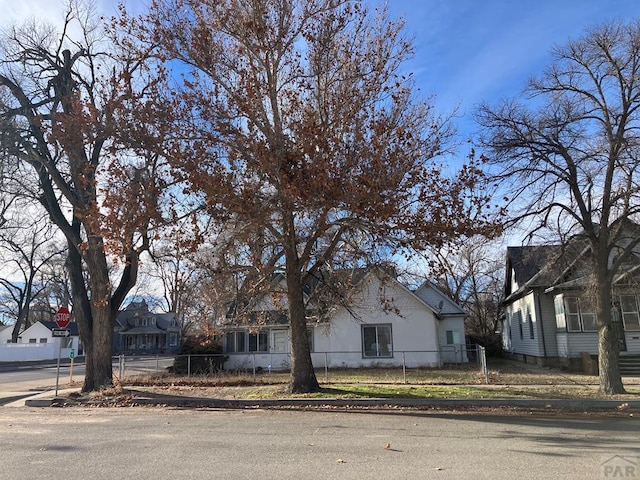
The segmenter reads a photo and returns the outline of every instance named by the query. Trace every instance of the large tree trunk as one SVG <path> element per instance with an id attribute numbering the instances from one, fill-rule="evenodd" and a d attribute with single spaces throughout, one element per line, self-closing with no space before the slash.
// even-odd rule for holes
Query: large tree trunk
<path id="1" fill-rule="evenodd" d="M 305 309 L 299 273 L 296 279 L 287 280 L 291 339 L 291 377 L 288 389 L 290 393 L 309 393 L 314 392 L 320 389 L 312 363 L 307 334 Z"/>
<path id="2" fill-rule="evenodd" d="M 623 385 L 619 368 L 619 356 L 620 346 L 617 334 L 613 326 L 612 315 L 612 284 L 607 273 L 607 257 L 603 255 L 600 261 L 594 262 L 596 267 L 594 276 L 595 310 L 598 328 L 598 340 L 599 386 L 599 393 L 610 395 L 626 393 Z"/>
<path id="3" fill-rule="evenodd" d="M 86 368 L 84 384 L 82 388 L 83 392 L 97 391 L 113 384 L 111 356 L 114 320 L 108 296 L 108 272 L 103 250 L 101 253 L 101 242 L 91 242 L 90 251 L 87 264 L 92 282 L 91 299 L 87 290 L 83 273 L 83 266 L 82 257 L 76 245 L 68 238 L 68 269 L 73 300 L 73 317 L 77 324 L 84 351 Z M 79 236 L 80 222 L 74 217 L 73 228 Z"/>
<path id="4" fill-rule="evenodd" d="M 113 385 L 112 356 L 113 326 L 113 320 L 109 306 L 94 308 L 94 324 L 91 348 L 90 363 L 90 379 L 85 378 L 85 383 L 83 387 L 83 391 L 97 391 Z M 87 358 L 87 368 L 89 371 L 89 355 Z"/>
<path id="5" fill-rule="evenodd" d="M 623 385 L 619 367 L 619 340 L 617 334 L 611 325 L 599 325 L 598 349 L 599 355 L 599 377 L 600 383 L 599 388 L 599 392 L 605 394 L 622 394 L 626 393 Z"/>
<path id="6" fill-rule="evenodd" d="M 287 220 L 285 224 L 286 238 L 285 245 L 287 293 L 291 338 L 291 377 L 288 389 L 290 393 L 311 393 L 320 389 L 313 367 L 306 330 L 306 316 L 303 292 L 303 283 L 300 265 L 296 245 L 295 229 L 292 215 L 286 215 Z"/>

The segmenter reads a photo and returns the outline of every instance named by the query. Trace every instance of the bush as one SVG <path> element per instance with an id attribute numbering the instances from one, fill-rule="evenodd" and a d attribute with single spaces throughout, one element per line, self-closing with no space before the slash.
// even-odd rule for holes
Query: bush
<path id="1" fill-rule="evenodd" d="M 222 346 L 218 342 L 208 339 L 192 338 L 185 341 L 178 354 L 174 360 L 173 373 L 180 374 L 210 375 L 222 371 L 227 358 L 222 351 Z"/>

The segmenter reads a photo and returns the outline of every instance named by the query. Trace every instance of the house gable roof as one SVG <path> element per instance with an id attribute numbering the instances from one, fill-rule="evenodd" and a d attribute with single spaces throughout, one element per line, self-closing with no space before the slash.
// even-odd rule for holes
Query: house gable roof
<path id="1" fill-rule="evenodd" d="M 547 292 L 556 289 L 573 289 L 586 287 L 590 271 L 590 267 L 587 261 L 588 245 L 585 236 L 576 236 L 563 245 L 507 247 L 505 288 L 505 303 L 519 297 L 534 288 L 542 288 Z M 618 284 L 631 276 L 637 275 L 637 271 L 640 267 L 640 258 L 636 255 L 632 255 L 628 260 L 622 273 L 613 281 Z"/>
<path id="2" fill-rule="evenodd" d="M 425 282 L 414 292 L 417 297 L 422 299 L 426 303 L 440 316 L 452 316 L 467 315 L 466 311 L 452 299 L 430 282 Z"/>
<path id="3" fill-rule="evenodd" d="M 150 311 L 146 302 L 143 300 L 139 302 L 131 302 L 125 309 L 120 311 L 116 318 L 116 329 L 122 332 L 134 333 L 133 329 L 142 329 L 137 333 L 165 333 L 165 331 L 173 329 L 177 330 L 180 328 L 171 324 L 175 319 L 175 313 L 171 312 L 165 313 L 155 313 Z M 141 325 L 140 321 L 136 326 L 136 319 L 140 320 L 142 319 L 153 320 L 155 321 L 147 321 L 148 325 Z"/>
<path id="4" fill-rule="evenodd" d="M 438 312 L 435 307 L 409 289 L 385 268 L 374 266 L 367 268 L 363 268 L 334 272 L 330 274 L 320 273 L 311 280 L 305 287 L 305 300 L 312 302 L 317 298 L 317 294 L 323 285 L 329 284 L 327 275 L 332 275 L 331 280 L 339 282 L 334 286 L 331 282 L 330 289 L 334 292 L 341 289 L 336 287 L 340 285 L 346 290 L 350 290 L 348 295 L 336 295 L 337 299 L 330 296 L 329 300 L 337 300 L 327 312 L 327 317 L 317 319 L 327 320 L 335 316 L 337 312 L 345 309 L 350 310 L 349 298 L 363 289 L 371 277 L 375 276 L 384 282 L 391 282 L 410 298 L 438 317 Z M 252 325 L 285 325 L 289 323 L 287 314 L 281 310 L 269 310 L 265 311 L 253 311 L 246 313 L 242 316 L 243 322 Z M 237 323 L 230 314 L 227 326 L 237 326 Z M 278 282 L 284 282 L 284 277 L 277 277 Z M 312 306 L 310 311 L 313 315 L 313 308 L 317 308 Z M 320 301 L 327 302 L 323 297 Z M 393 302 L 389 302 L 391 307 Z"/>
<path id="5" fill-rule="evenodd" d="M 73 321 L 69 323 L 65 329 L 70 331 L 70 335 L 73 336 L 78 336 L 79 333 L 78 330 L 77 322 Z M 50 330 L 57 329 L 59 328 L 56 322 L 54 321 L 40 321 L 36 323 L 40 323 Z"/>

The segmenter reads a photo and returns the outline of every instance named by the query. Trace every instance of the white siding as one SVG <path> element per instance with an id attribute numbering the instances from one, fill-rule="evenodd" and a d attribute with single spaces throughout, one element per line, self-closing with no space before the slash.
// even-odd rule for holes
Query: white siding
<path id="1" fill-rule="evenodd" d="M 466 346 L 466 340 L 464 326 L 464 316 L 452 316 L 443 318 L 438 324 L 438 333 L 443 363 L 464 363 L 468 362 Z M 459 332 L 460 342 L 452 345 L 447 344 L 447 331 Z"/>
<path id="2" fill-rule="evenodd" d="M 583 351 L 593 355 L 598 355 L 598 332 L 567 332 L 568 342 L 568 349 L 569 357 L 579 357 Z"/>
<path id="3" fill-rule="evenodd" d="M 509 351 L 513 353 L 541 357 L 545 356 L 542 346 L 541 331 L 536 312 L 537 311 L 534 291 L 529 293 L 521 298 L 514 301 L 505 308 L 507 316 L 507 320 L 511 327 L 511 343 Z M 534 339 L 531 338 L 528 315 L 530 315 L 533 326 Z"/>
<path id="4" fill-rule="evenodd" d="M 57 359 L 58 355 L 58 348 L 60 343 L 63 339 L 59 337 L 53 338 L 50 330 L 40 322 L 39 321 L 21 333 L 21 343 L 13 344 L 0 344 L 0 361 L 12 362 L 13 361 L 24 361 L 47 360 Z M 76 356 L 79 352 L 79 336 L 72 336 L 72 347 L 75 351 Z M 64 348 L 60 349 L 60 358 L 69 358 L 71 348 Z M 46 339 L 46 343 L 41 343 L 41 339 Z M 30 344 L 30 340 L 36 341 Z"/>
<path id="5" fill-rule="evenodd" d="M 556 335 L 556 339 L 558 355 L 560 357 L 569 357 L 568 336 L 567 332 L 558 332 Z"/>
<path id="6" fill-rule="evenodd" d="M 635 331 L 633 332 L 626 332 L 626 340 L 627 350 L 626 354 L 640 354 L 640 331 Z"/>
<path id="7" fill-rule="evenodd" d="M 11 340 L 13 329 L 13 325 L 7 325 L 5 326 L 0 326 L 0 344 L 4 344 Z"/>
<path id="8" fill-rule="evenodd" d="M 438 334 L 435 316 L 432 310 L 394 281 L 381 282 L 376 276 L 370 275 L 355 301 L 352 310 L 356 318 L 344 308 L 334 316 L 328 329 L 316 328 L 314 339 L 316 352 L 332 352 L 328 357 L 329 366 L 338 367 L 356 367 L 372 365 L 391 366 L 399 366 L 403 363 L 402 351 L 407 366 L 438 366 L 440 362 Z M 393 358 L 362 358 L 362 325 L 384 324 L 391 326 L 393 343 Z M 386 312 L 381 303 L 387 303 Z"/>
<path id="9" fill-rule="evenodd" d="M 349 310 L 342 308 L 336 312 L 329 323 L 313 325 L 313 349 L 311 356 L 315 368 L 331 367 L 400 366 L 416 367 L 441 365 L 440 345 L 443 338 L 446 344 L 446 330 L 459 330 L 464 344 L 464 325 L 463 316 L 449 317 L 440 324 L 432 308 L 395 280 L 381 281 L 375 274 L 370 274 L 363 282 L 361 289 L 353 296 Z M 273 352 L 272 329 L 269 335 L 269 352 L 244 353 L 238 354 L 230 353 L 224 368 L 233 369 L 271 368 L 275 371 L 290 368 L 290 354 Z M 363 325 L 389 326 L 391 330 L 393 355 L 389 357 L 363 357 Z"/>

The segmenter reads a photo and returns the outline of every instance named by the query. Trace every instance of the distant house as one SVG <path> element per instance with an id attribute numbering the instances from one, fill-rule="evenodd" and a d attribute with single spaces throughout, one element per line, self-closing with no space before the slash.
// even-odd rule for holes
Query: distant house
<path id="1" fill-rule="evenodd" d="M 18 339 L 18 343 L 6 343 L 0 344 L 0 361 L 24 361 L 47 360 L 57 359 L 59 353 L 62 358 L 69 358 L 72 348 L 75 356 L 79 356 L 83 355 L 82 343 L 79 339 L 77 325 L 75 322 L 70 322 L 66 329 L 70 332 L 68 337 L 53 337 L 53 330 L 58 328 L 56 322 L 52 321 L 39 321 L 23 331 Z"/>
<path id="2" fill-rule="evenodd" d="M 12 337 L 13 325 L 0 325 L 0 344 L 9 343 L 11 342 Z"/>
<path id="3" fill-rule="evenodd" d="M 584 256 L 584 243 L 577 241 L 563 247 L 558 245 L 538 246 L 508 247 L 506 258 L 505 301 L 505 317 L 502 332 L 504 350 L 513 357 L 522 361 L 547 365 L 558 365 L 573 369 L 582 369 L 585 356 L 598 356 L 598 336 L 596 318 L 587 287 L 589 268 Z M 627 275 L 620 275 L 614 285 L 612 313 L 621 348 L 621 371 L 628 364 L 633 364 L 640 353 L 640 289 L 637 279 L 632 279 Z M 640 264 L 640 259 L 634 256 L 625 270 L 632 273 Z"/>
<path id="4" fill-rule="evenodd" d="M 177 323 L 174 313 L 156 313 L 150 312 L 146 301 L 130 303 L 124 310 L 119 312 L 114 330 L 114 353 L 128 353 L 173 353 L 179 351 L 180 341 L 180 328 Z"/>
<path id="5" fill-rule="evenodd" d="M 431 285 L 424 285 L 416 292 L 411 291 L 390 274 L 377 268 L 357 272 L 351 279 L 353 284 L 340 303 L 319 307 L 313 305 L 314 287 L 308 288 L 305 293 L 308 300 L 307 331 L 313 364 L 316 368 L 329 367 L 405 366 L 412 367 L 429 367 L 440 366 L 446 362 L 466 362 L 468 357 L 460 350 L 464 344 L 464 312 Z M 233 320 L 223 327 L 223 348 L 228 357 L 225 368 L 234 369 L 267 368 L 281 370 L 290 368 L 289 324 L 286 312 L 286 296 L 282 293 L 267 296 L 254 310 L 255 314 L 245 325 Z"/>

